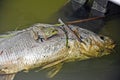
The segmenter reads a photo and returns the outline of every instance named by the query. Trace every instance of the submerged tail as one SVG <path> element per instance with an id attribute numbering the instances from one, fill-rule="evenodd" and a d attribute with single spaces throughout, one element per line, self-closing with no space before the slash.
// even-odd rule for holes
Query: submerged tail
<path id="1" fill-rule="evenodd" d="M 15 74 L 6 74 L 8 75 L 4 74 L 0 74 L 0 80 L 13 80 L 15 76 Z"/>

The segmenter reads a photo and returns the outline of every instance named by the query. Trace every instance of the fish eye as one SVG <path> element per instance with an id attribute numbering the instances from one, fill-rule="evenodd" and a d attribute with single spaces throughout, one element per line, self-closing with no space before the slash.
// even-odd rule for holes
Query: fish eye
<path id="1" fill-rule="evenodd" d="M 100 36 L 100 39 L 104 40 L 105 39 L 104 36 Z"/>

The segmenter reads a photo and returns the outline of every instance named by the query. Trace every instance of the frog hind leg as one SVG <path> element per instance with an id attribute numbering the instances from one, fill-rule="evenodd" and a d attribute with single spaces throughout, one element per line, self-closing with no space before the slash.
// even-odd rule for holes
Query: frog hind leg
<path id="1" fill-rule="evenodd" d="M 0 35 L 0 39 L 3 38 L 10 38 L 16 35 L 14 34 L 9 34 L 5 35 Z"/>

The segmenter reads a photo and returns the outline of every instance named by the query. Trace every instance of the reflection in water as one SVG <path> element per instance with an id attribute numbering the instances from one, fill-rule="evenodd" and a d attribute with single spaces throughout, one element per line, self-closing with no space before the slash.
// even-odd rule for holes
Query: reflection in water
<path id="1" fill-rule="evenodd" d="M 119 80 L 120 68 L 120 63 L 119 65 L 120 59 L 120 39 L 119 34 L 120 16 L 110 17 L 112 16 L 110 16 L 104 27 L 101 31 L 102 34 L 109 36 L 115 40 L 116 42 L 116 48 L 113 54 L 99 58 L 93 59 L 72 63 L 68 63 L 64 65 L 62 69 L 54 78 L 50 79 L 46 77 L 47 71 L 34 72 L 36 71 L 34 70 L 33 70 L 28 73 L 21 72 L 17 74 L 17 75 L 14 80 Z M 33 0 L 1 0 L 0 7 L 0 33 L 5 32 L 10 30 L 14 30 L 16 27 L 17 26 L 23 26 L 24 28 L 28 26 L 37 22 L 50 22 L 53 20 L 49 20 L 49 17 L 55 13 L 62 6 L 63 6 L 66 0 L 53 0 L 49 2 L 45 0 L 42 1 L 42 2 L 39 0 L 34 0 L 34 4 L 32 1 Z M 49 10 L 48 8 L 49 6 Z"/>

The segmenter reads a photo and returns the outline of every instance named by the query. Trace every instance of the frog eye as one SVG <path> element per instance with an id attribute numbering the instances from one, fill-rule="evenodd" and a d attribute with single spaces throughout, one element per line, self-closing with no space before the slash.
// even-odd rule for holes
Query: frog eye
<path id="1" fill-rule="evenodd" d="M 56 30 L 51 31 L 54 33 L 55 31 Z"/>
<path id="2" fill-rule="evenodd" d="M 100 39 L 104 40 L 105 39 L 104 36 L 100 36 Z"/>
<path id="3" fill-rule="evenodd" d="M 53 30 L 52 33 L 56 32 L 58 30 Z"/>

